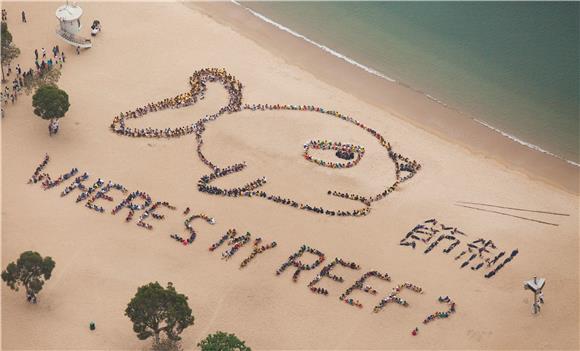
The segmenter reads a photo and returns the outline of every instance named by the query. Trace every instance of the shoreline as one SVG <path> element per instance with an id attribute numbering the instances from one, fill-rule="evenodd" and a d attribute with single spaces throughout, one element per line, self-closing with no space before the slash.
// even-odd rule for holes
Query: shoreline
<path id="1" fill-rule="evenodd" d="M 549 155 L 562 160 L 577 167 L 580 167 L 579 158 L 571 158 L 558 154 L 554 150 L 550 151 L 532 138 L 527 141 L 516 135 L 517 132 L 513 129 L 502 129 L 487 119 L 490 114 L 476 114 L 467 112 L 458 106 L 457 102 L 450 104 L 446 103 L 448 98 L 441 98 L 439 92 L 431 94 L 434 90 L 429 91 L 413 85 L 400 78 L 393 78 L 366 63 L 362 63 L 332 48 L 318 42 L 294 30 L 259 12 L 250 6 L 245 6 L 241 3 L 235 0 L 230 0 L 235 4 L 240 6 L 262 20 L 273 25 L 277 28 L 303 40 L 338 58 L 347 62 L 373 75 L 375 75 L 388 81 L 409 89 L 420 94 L 431 100 L 460 114 L 466 118 L 472 119 L 475 122 L 479 123 L 511 140 L 535 150 Z"/>
<path id="2" fill-rule="evenodd" d="M 186 7 L 198 10 L 203 14 L 241 34 L 275 55 L 283 57 L 286 62 L 299 67 L 324 82 L 352 95 L 449 142 L 463 147 L 473 154 L 496 161 L 506 169 L 520 173 L 534 180 L 538 180 L 575 195 L 579 194 L 578 178 L 580 170 L 575 163 L 519 139 L 451 106 L 441 102 L 427 93 L 413 88 L 402 82 L 394 80 L 347 57 L 342 57 L 301 35 L 285 29 L 266 17 L 233 1 L 226 3 L 183 3 Z M 426 113 L 432 116 L 425 118 Z"/>

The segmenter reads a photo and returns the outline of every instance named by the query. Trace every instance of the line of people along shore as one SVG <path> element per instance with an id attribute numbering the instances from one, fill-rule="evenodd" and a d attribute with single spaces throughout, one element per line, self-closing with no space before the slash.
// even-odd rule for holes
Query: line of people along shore
<path id="1" fill-rule="evenodd" d="M 189 81 L 191 87 L 188 92 L 153 103 L 149 103 L 130 111 L 122 112 L 113 119 L 110 129 L 120 135 L 139 138 L 173 138 L 195 133 L 197 145 L 196 149 L 198 157 L 213 172 L 200 178 L 197 185 L 199 191 L 214 195 L 233 197 L 257 197 L 303 210 L 331 216 L 363 216 L 369 213 L 372 202 L 381 200 L 397 189 L 401 183 L 413 177 L 421 167 L 419 163 L 396 153 L 382 135 L 354 118 L 342 114 L 338 112 L 311 105 L 257 104 L 242 104 L 242 83 L 222 68 L 205 68 L 194 72 Z M 241 187 L 226 189 L 210 185 L 213 180 L 244 169 L 245 163 L 237 163 L 222 169 L 208 160 L 202 152 L 204 131 L 208 122 L 215 120 L 224 114 L 230 114 L 242 110 L 260 111 L 291 110 L 317 112 L 349 122 L 363 129 L 375 137 L 388 152 L 389 157 L 395 165 L 396 181 L 379 194 L 366 197 L 354 194 L 340 193 L 330 190 L 328 194 L 362 202 L 364 207 L 352 210 L 331 210 L 299 202 L 291 199 L 269 194 L 264 191 L 255 190 L 267 183 L 266 177 L 262 177 Z M 206 116 L 191 124 L 174 128 L 132 128 L 127 125 L 127 120 L 139 118 L 153 112 L 186 107 L 194 104 L 198 101 L 204 99 L 208 82 L 219 82 L 229 94 L 228 103 L 213 114 Z M 348 146 L 341 148 L 339 143 L 321 144 L 315 143 L 309 147 L 330 147 L 337 150 L 337 157 L 347 160 L 356 156 L 356 160 L 343 163 L 326 163 L 322 165 L 334 168 L 346 168 L 355 164 L 361 159 L 365 148 Z M 318 163 L 311 158 L 306 150 L 304 156 L 307 160 Z"/>

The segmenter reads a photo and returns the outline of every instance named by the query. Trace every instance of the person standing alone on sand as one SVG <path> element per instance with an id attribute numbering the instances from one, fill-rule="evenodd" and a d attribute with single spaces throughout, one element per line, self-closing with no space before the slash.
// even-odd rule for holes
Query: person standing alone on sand
<path id="1" fill-rule="evenodd" d="M 38 60 L 39 55 L 38 57 L 38 51 L 36 48 L 34 51 L 35 56 L 35 60 Z"/>
<path id="2" fill-rule="evenodd" d="M 22 11 L 22 21 L 23 23 L 27 23 L 26 16 L 24 11 Z"/>

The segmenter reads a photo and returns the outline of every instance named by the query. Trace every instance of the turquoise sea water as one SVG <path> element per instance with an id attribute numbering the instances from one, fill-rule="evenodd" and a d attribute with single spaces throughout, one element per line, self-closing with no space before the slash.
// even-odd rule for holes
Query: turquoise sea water
<path id="1" fill-rule="evenodd" d="M 388 77 L 407 84 L 467 113 L 475 119 L 517 141 L 554 154 L 575 163 L 580 163 L 579 137 L 580 25 L 580 3 L 575 2 L 310 2 L 242 2 L 243 6 L 311 40 L 347 57 Z"/>

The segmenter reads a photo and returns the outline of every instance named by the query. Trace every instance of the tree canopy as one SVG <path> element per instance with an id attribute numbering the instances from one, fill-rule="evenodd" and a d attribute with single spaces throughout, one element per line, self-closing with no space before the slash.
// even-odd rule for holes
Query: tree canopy
<path id="1" fill-rule="evenodd" d="M 45 85 L 38 88 L 32 99 L 32 104 L 34 108 L 34 113 L 38 116 L 44 119 L 55 119 L 63 117 L 68 110 L 70 106 L 68 95 L 66 92 L 53 85 Z"/>
<path id="2" fill-rule="evenodd" d="M 139 287 L 136 294 L 129 303 L 125 311 L 125 315 L 129 317 L 133 323 L 133 330 L 136 332 L 139 339 L 144 340 L 152 336 L 155 336 L 155 343 L 159 343 L 160 339 L 160 333 L 164 332 L 169 340 L 180 340 L 179 334 L 188 326 L 193 325 L 194 319 L 192 311 L 187 302 L 188 298 L 184 294 L 177 293 L 171 282 L 168 283 L 167 288 L 164 288 L 157 282 Z"/>
<path id="3" fill-rule="evenodd" d="M 201 348 L 202 351 L 251 351 L 251 348 L 247 347 L 244 341 L 239 340 L 234 334 L 230 334 L 223 332 L 219 331 L 209 335 L 203 340 L 199 342 L 197 346 Z"/>
<path id="4" fill-rule="evenodd" d="M 16 47 L 12 42 L 13 38 L 11 34 L 8 29 L 7 23 L 3 21 L 1 24 L 1 33 L 0 37 L 1 39 L 1 53 L 2 75 L 2 79 L 4 82 L 4 75 L 3 66 L 8 64 L 14 59 L 19 56 L 20 52 L 19 48 Z"/>
<path id="5" fill-rule="evenodd" d="M 16 263 L 12 262 L 11 261 L 1 275 L 2 279 L 11 289 L 18 291 L 20 285 L 24 286 L 28 295 L 35 297 L 43 287 L 45 280 L 50 279 L 53 270 L 55 266 L 55 262 L 48 256 L 44 258 L 37 252 L 27 251 L 22 253 Z"/>
<path id="6" fill-rule="evenodd" d="M 11 34 L 8 29 L 8 26 L 6 22 L 1 22 L 1 44 L 2 48 L 11 44 L 13 39 Z"/>

